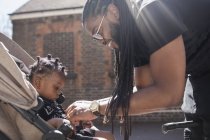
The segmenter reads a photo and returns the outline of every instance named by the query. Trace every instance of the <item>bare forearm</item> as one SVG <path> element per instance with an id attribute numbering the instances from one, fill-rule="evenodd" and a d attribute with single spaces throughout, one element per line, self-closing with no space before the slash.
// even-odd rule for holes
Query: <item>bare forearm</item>
<path id="1" fill-rule="evenodd" d="M 129 114 L 132 115 L 138 115 L 156 111 L 169 107 L 175 106 L 181 101 L 182 97 L 182 91 L 174 91 L 173 93 L 166 90 L 158 89 L 157 87 L 153 86 L 146 88 L 136 92 L 131 96 L 130 103 L 130 107 Z"/>
<path id="2" fill-rule="evenodd" d="M 129 115 L 138 115 L 152 112 L 157 111 L 161 109 L 177 105 L 180 100 L 181 100 L 182 96 L 182 91 L 175 91 L 178 93 L 171 93 L 166 90 L 161 89 L 155 86 L 151 86 L 144 89 L 142 89 L 136 92 L 131 96 L 130 101 L 130 106 Z M 100 113 L 104 115 L 107 105 L 111 98 L 110 96 L 109 98 L 98 100 L 100 103 Z M 120 108 L 117 114 L 117 115 L 121 115 L 121 110 Z"/>

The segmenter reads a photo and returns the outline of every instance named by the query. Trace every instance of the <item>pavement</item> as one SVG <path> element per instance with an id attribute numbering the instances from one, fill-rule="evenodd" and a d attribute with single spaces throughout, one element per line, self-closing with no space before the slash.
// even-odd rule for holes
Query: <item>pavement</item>
<path id="1" fill-rule="evenodd" d="M 169 131 L 167 134 L 163 134 L 161 128 L 162 124 L 166 123 L 164 122 L 145 122 L 141 123 L 136 123 L 132 125 L 132 132 L 131 136 L 129 140 L 184 140 L 183 137 L 183 129 L 178 129 L 173 131 Z M 119 125 L 118 127 L 116 123 L 116 125 L 114 131 L 114 133 L 116 140 L 123 140 L 123 138 L 124 137 L 120 136 Z M 111 131 L 111 126 L 106 126 L 102 125 L 104 126 L 97 126 L 98 128 L 102 130 L 106 130 Z"/>

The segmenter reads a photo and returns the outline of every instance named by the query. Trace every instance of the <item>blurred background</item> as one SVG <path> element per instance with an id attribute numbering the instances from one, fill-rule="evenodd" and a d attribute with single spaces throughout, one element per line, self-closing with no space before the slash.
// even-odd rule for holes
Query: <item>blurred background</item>
<path id="1" fill-rule="evenodd" d="M 11 38 L 12 36 L 12 24 L 10 19 L 9 14 L 15 11 L 16 10 L 28 1 L 30 0 L 0 0 L 0 32 L 4 33 L 6 35 Z"/>

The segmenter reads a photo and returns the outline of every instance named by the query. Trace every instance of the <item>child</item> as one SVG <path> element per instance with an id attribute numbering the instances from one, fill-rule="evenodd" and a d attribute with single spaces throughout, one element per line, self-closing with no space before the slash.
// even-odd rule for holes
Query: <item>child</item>
<path id="1" fill-rule="evenodd" d="M 58 127 L 63 121 L 67 121 L 65 113 L 61 105 L 61 104 L 64 100 L 63 93 L 62 95 L 62 90 L 64 87 L 67 74 L 65 68 L 59 60 L 58 58 L 54 58 L 53 59 L 51 55 L 46 56 L 45 58 L 37 57 L 37 61 L 32 65 L 30 66 L 30 70 L 29 79 L 32 84 L 36 89 L 40 96 L 43 100 L 44 101 L 44 105 L 42 109 L 40 109 L 38 113 L 44 120 L 49 122 L 49 123 L 55 127 Z M 74 130 L 77 132 L 82 132 L 83 136 L 84 134 L 88 136 L 95 137 L 94 139 L 98 140 L 97 139 L 96 137 L 103 137 L 108 140 L 112 140 L 114 139 L 113 135 L 109 132 L 104 131 L 94 130 L 90 128 L 86 128 L 82 130 Z"/>

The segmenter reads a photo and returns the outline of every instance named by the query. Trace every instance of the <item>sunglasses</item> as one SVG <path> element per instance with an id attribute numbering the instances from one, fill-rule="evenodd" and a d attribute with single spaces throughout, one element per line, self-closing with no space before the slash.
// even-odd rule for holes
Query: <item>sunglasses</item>
<path id="1" fill-rule="evenodd" d="M 100 30 L 105 16 L 105 14 L 102 18 L 102 19 L 95 34 L 92 35 L 92 38 L 95 40 L 102 42 L 103 45 L 108 46 L 111 44 L 112 40 L 113 39 L 106 39 L 101 35 L 99 33 Z"/>

